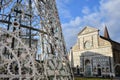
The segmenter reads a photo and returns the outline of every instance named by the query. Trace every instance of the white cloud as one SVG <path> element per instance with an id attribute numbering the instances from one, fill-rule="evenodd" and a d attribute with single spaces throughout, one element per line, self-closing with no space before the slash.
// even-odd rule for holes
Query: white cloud
<path id="1" fill-rule="evenodd" d="M 68 49 L 69 47 L 70 49 L 71 45 L 75 44 L 77 36 L 78 31 L 81 29 L 80 25 L 81 21 L 80 17 L 76 17 L 76 18 L 72 20 L 68 23 L 62 24 L 63 32 L 67 46 Z"/>
<path id="2" fill-rule="evenodd" d="M 102 17 L 105 18 L 105 21 L 104 21 L 107 25 L 110 32 L 111 37 L 115 40 L 118 39 L 116 40 L 120 42 L 120 38 L 117 39 L 118 35 L 119 37 L 120 31 L 120 26 L 119 28 L 120 24 L 120 21 L 119 23 L 120 19 L 120 7 L 119 3 L 120 5 L 120 0 L 108 0 L 107 2 L 103 0 L 101 2 L 101 7 L 100 8 Z"/>
<path id="3" fill-rule="evenodd" d="M 60 13 L 62 16 L 60 17 L 65 18 L 71 18 L 71 14 L 70 14 L 69 10 L 68 10 L 66 5 L 68 4 L 70 0 L 56 0 L 57 5 L 57 9 L 58 8 Z"/>
<path id="4" fill-rule="evenodd" d="M 89 9 L 85 8 L 82 9 L 86 9 L 81 11 L 85 14 L 83 17 L 78 16 L 74 19 L 71 20 L 67 23 L 62 24 L 63 28 L 63 32 L 66 40 L 67 46 L 67 48 L 70 48 L 76 41 L 77 33 L 80 31 L 81 27 L 88 26 L 92 26 L 97 28 L 101 30 L 100 32 L 103 32 L 104 26 L 102 25 L 106 25 L 108 28 L 110 35 L 113 40 L 116 40 L 120 42 L 120 36 L 119 38 L 120 30 L 120 21 L 119 23 L 120 19 L 120 0 L 100 0 L 100 3 L 99 10 L 98 10 L 94 12 L 89 13 Z"/>
<path id="5" fill-rule="evenodd" d="M 90 9 L 86 6 L 84 7 L 83 8 L 82 13 L 85 14 L 89 14 L 90 13 Z"/>
<path id="6" fill-rule="evenodd" d="M 72 20 L 68 23 L 65 23 L 61 25 L 64 27 L 69 27 L 67 26 L 71 27 L 75 27 L 79 26 L 81 21 L 80 17 L 76 17 L 76 18 Z"/>

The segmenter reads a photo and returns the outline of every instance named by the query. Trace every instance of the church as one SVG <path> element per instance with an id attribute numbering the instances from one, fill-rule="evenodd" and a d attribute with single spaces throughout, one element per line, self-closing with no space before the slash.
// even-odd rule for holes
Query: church
<path id="1" fill-rule="evenodd" d="M 101 77 L 108 76 L 120 76 L 120 43 L 117 42 L 112 40 L 109 35 L 107 28 L 108 27 L 105 27 L 104 32 L 104 36 L 99 35 L 99 30 L 95 28 L 87 26 L 78 33 L 77 41 L 74 46 L 70 49 L 69 59 L 71 63 L 71 66 L 74 68 L 80 68 L 78 69 L 80 74 L 87 77 L 92 77 L 97 76 Z"/>

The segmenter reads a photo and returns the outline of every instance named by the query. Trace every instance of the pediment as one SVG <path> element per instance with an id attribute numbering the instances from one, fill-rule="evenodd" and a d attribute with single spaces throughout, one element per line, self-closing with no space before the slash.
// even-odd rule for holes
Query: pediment
<path id="1" fill-rule="evenodd" d="M 98 29 L 91 27 L 88 26 L 86 27 L 81 31 L 80 31 L 78 35 L 89 34 L 89 33 L 98 31 Z"/>

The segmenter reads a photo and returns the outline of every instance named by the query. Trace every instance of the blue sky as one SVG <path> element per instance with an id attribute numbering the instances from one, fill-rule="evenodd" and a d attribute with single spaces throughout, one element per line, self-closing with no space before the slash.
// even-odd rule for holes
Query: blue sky
<path id="1" fill-rule="evenodd" d="M 100 35 L 103 35 L 104 26 L 106 25 L 108 29 L 111 39 L 116 41 L 120 42 L 120 11 L 120 0 L 56 0 L 57 4 L 57 6 L 59 14 L 62 27 L 64 36 L 65 38 L 67 49 L 68 49 L 75 44 L 76 40 L 77 40 L 77 36 L 78 32 L 80 32 L 85 26 L 89 26 L 97 28 L 100 30 Z"/>
<path id="2" fill-rule="evenodd" d="M 61 22 L 65 23 L 63 22 L 69 21 L 69 18 L 75 18 L 77 16 L 81 16 L 82 17 L 84 15 L 83 10 L 84 8 L 87 12 L 88 8 L 90 8 L 92 12 L 93 11 L 96 9 L 96 11 L 99 5 L 99 0 L 75 0 L 77 1 L 73 0 L 64 0 L 66 1 L 62 0 L 57 0 L 57 4 L 60 16 L 61 20 Z M 63 14 L 65 14 L 63 13 L 68 14 L 64 16 Z"/>

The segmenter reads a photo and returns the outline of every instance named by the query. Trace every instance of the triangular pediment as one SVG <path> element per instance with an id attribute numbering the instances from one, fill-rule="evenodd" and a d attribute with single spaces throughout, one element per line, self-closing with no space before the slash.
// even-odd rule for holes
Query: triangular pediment
<path id="1" fill-rule="evenodd" d="M 83 29 L 81 29 L 83 30 L 79 32 L 78 35 L 88 34 L 94 32 L 98 31 L 98 29 L 91 27 L 88 26 L 86 27 Z"/>

